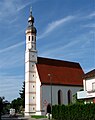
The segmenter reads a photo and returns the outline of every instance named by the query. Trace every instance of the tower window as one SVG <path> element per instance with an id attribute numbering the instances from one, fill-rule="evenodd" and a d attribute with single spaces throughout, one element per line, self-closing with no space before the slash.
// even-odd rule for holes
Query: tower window
<path id="1" fill-rule="evenodd" d="M 34 65 L 31 66 L 34 67 Z"/>
<path id="2" fill-rule="evenodd" d="M 33 40 L 33 35 L 32 37 L 32 42 Z"/>
<path id="3" fill-rule="evenodd" d="M 30 35 L 28 39 L 30 42 Z"/>
<path id="4" fill-rule="evenodd" d="M 34 55 L 31 56 L 34 57 Z"/>

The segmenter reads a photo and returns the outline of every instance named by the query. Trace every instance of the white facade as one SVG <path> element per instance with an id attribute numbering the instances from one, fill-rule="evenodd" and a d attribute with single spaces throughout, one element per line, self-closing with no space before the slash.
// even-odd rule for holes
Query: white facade
<path id="1" fill-rule="evenodd" d="M 94 98 L 95 96 L 95 77 L 91 77 L 91 78 L 84 79 L 83 81 L 83 85 L 84 91 L 81 91 L 77 92 L 77 98 L 80 99 L 87 99 Z"/>
<path id="2" fill-rule="evenodd" d="M 41 115 L 41 84 L 40 79 L 38 74 L 37 67 L 36 68 L 36 113 L 34 114 L 39 115 Z"/>

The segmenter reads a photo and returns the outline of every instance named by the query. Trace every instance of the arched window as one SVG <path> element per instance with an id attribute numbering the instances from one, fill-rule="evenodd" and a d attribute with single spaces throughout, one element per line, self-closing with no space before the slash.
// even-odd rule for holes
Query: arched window
<path id="1" fill-rule="evenodd" d="M 68 90 L 67 97 L 68 95 L 68 103 L 69 105 L 72 101 L 72 94 L 71 90 Z"/>
<path id="2" fill-rule="evenodd" d="M 32 35 L 32 40 L 33 42 L 34 38 Z"/>
<path id="3" fill-rule="evenodd" d="M 63 101 L 62 96 L 62 91 L 60 89 L 58 92 L 58 103 L 59 105 L 63 104 L 62 101 Z"/>
<path id="4" fill-rule="evenodd" d="M 30 40 L 30 35 L 28 38 L 29 42 Z"/>

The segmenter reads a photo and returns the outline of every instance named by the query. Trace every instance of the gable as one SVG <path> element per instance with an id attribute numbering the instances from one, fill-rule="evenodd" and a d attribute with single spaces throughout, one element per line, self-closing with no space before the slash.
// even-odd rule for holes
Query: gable
<path id="1" fill-rule="evenodd" d="M 51 74 L 51 80 L 53 85 L 82 85 L 83 80 L 82 77 L 84 74 L 83 70 L 82 69 L 79 64 L 79 63 L 70 62 L 66 61 L 58 60 L 53 59 L 45 58 L 38 57 L 38 63 L 36 64 L 37 66 L 38 73 L 42 84 L 50 84 L 50 79 L 48 75 L 49 74 Z"/>

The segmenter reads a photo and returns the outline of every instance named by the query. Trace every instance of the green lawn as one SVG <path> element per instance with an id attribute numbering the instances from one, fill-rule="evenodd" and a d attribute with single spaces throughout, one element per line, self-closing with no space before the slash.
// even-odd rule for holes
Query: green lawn
<path id="1" fill-rule="evenodd" d="M 37 119 L 44 118 L 48 118 L 46 116 L 36 115 L 32 115 L 31 118 L 35 118 Z"/>

